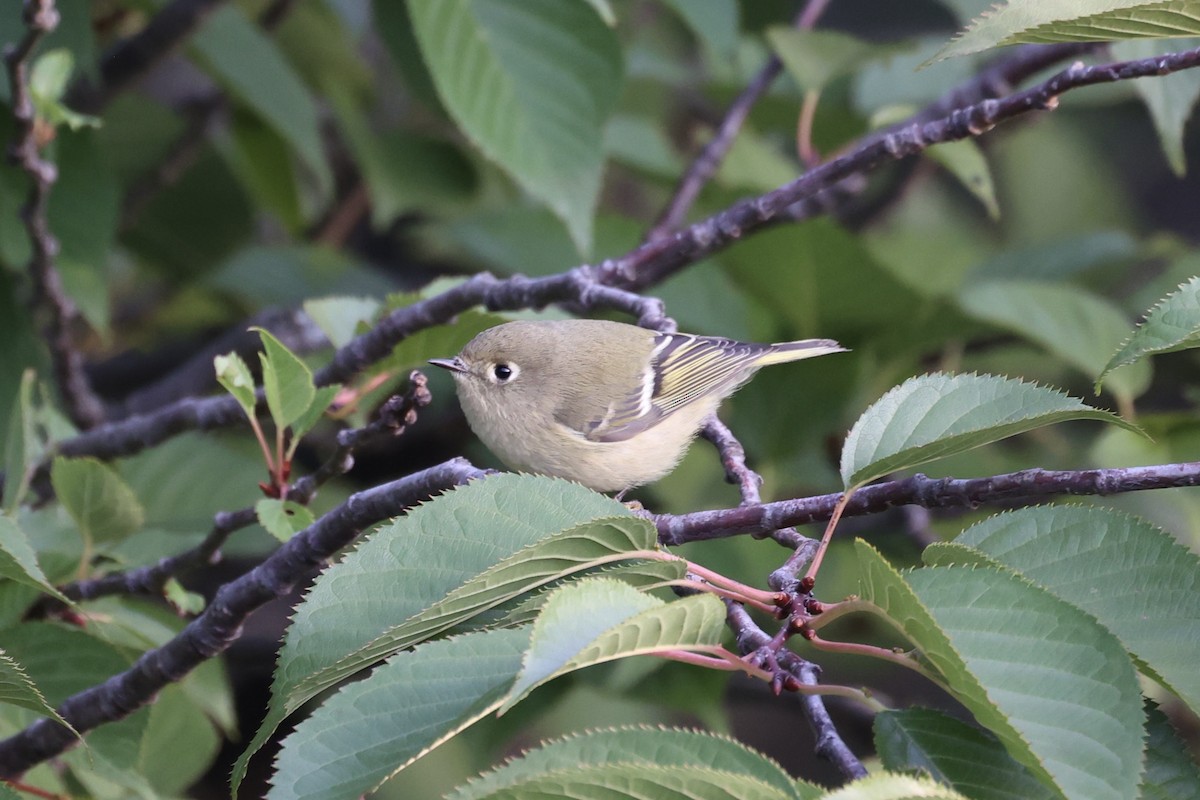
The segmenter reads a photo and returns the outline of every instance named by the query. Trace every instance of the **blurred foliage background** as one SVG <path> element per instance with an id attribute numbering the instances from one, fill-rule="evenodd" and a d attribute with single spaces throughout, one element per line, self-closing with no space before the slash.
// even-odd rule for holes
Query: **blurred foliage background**
<path id="1" fill-rule="evenodd" d="M 602 134 L 603 173 L 590 211 L 556 213 L 470 140 L 448 113 L 419 50 L 406 4 L 394 0 L 223 2 L 166 58 L 107 93 L 104 55 L 183 0 L 58 0 L 63 21 L 39 52 L 66 50 L 74 63 L 65 103 L 99 124 L 57 128 L 47 151 L 60 172 L 48 208 L 63 279 L 85 322 L 78 330 L 94 386 L 118 414 L 144 400 L 149 386 L 215 391 L 208 363 L 247 327 L 316 298 L 415 292 L 436 279 L 476 273 L 545 275 L 624 254 L 637 245 L 724 110 L 771 54 L 768 31 L 791 22 L 791 3 L 612 0 L 615 80 Z M 823 218 L 763 230 L 650 288 L 685 331 L 767 341 L 819 336 L 838 339 L 854 354 L 763 372 L 723 413 L 764 478 L 764 499 L 837 492 L 840 438 L 866 406 L 895 383 L 930 369 L 994 372 L 1047 383 L 1135 418 L 1155 440 L 1083 423 L 1054 427 L 930 466 L 930 475 L 983 476 L 1029 467 L 1082 468 L 1197 460 L 1200 454 L 1195 350 L 1168 355 L 1126 373 L 1095 397 L 1092 379 L 1141 313 L 1200 268 L 1196 130 L 1156 128 L 1140 90 L 1153 81 L 1195 99 L 1196 77 L 1184 75 L 1072 91 L 1054 113 L 1028 115 L 976 139 L 969 153 L 933 152 L 881 168 Z M 380 797 L 431 797 L 523 745 L 570 730 L 619 722 L 684 722 L 732 732 L 812 780 L 836 782 L 832 768 L 815 761 L 798 709 L 756 684 L 678 665 L 621 663 L 558 681 L 500 720 L 488 720 L 432 754 L 382 791 Z M 833 0 L 819 26 L 857 37 L 855 58 L 828 72 L 811 125 L 813 147 L 826 157 L 970 79 L 995 53 L 919 66 L 987 2 Z M 236 746 L 229 737 L 256 727 L 288 602 L 257 614 L 226 661 L 228 684 L 213 664 L 148 708 L 90 740 L 102 763 L 144 765 L 147 791 L 173 797 L 209 773 L 194 796 L 219 796 Z M 264 469 L 247 431 L 183 435 L 117 465 L 146 510 L 143 528 L 102 551 L 105 568 L 147 564 L 199 542 L 216 512 L 253 504 Z M 56 629 L 72 666 L 43 662 L 46 644 L 15 623 L 31 598 L 28 590 L 0 587 L 1 643 L 55 699 L 98 682 L 181 623 L 159 606 L 111 599 L 112 631 Z M 694 220 L 786 183 L 804 171 L 795 144 L 804 75 L 788 70 L 755 105 L 729 156 L 695 203 Z M 0 181 L 0 419 L 9 419 L 24 368 L 47 372 L 24 270 L 31 251 L 17 212 L 28 188 L 24 174 L 4 164 Z M 318 513 L 354 490 L 464 453 L 480 466 L 499 466 L 466 430 L 446 375 L 431 375 L 435 403 L 405 437 L 357 456 L 354 472 L 319 495 Z M 863 535 L 900 564 L 916 558 L 921 534 L 952 537 L 973 514 L 935 514 L 928 520 L 898 511 L 847 523 L 822 576 L 822 595 L 833 600 L 855 587 L 842 543 Z M 672 475 L 636 494 L 648 509 L 671 513 L 738 504 L 709 446 L 700 443 Z M 688 546 L 685 555 L 757 586 L 783 558 L 774 544 L 739 539 Z M 1103 501 L 1139 513 L 1200 548 L 1200 505 L 1192 494 L 1132 494 Z M 26 523 L 52 581 L 73 578 L 79 552 L 60 512 L 31 512 Z M 826 679 L 938 704 L 931 687 L 851 658 L 823 658 Z M 185 577 L 186 586 L 206 594 L 274 547 L 276 541 L 257 528 L 232 539 L 220 564 Z M 451 355 L 489 316 L 426 335 L 389 364 L 396 376 L 429 357 Z M 81 789 L 97 797 L 127 796 L 130 777 L 90 767 L 79 750 L 68 758 Z M 841 729 L 857 753 L 869 747 L 869 718 L 832 700 Z M 333 424 L 318 429 L 299 451 L 300 468 L 315 466 L 332 446 Z M 0 42 L 23 35 L 18 2 L 0 4 Z M 29 715 L 0 706 L 0 733 L 16 731 Z M 322 365 L 329 347 L 307 346 L 306 359 Z M 0 113 L 0 141 L 14 137 L 10 115 Z M 883 632 L 862 630 L 853 637 L 888 642 Z"/>

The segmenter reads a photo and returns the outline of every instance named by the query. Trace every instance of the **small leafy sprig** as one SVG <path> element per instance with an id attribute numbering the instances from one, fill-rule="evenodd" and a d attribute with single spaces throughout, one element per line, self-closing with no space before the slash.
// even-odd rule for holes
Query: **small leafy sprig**
<path id="1" fill-rule="evenodd" d="M 257 416 L 259 393 L 248 365 L 234 352 L 214 358 L 217 381 L 235 398 L 245 413 L 263 453 L 270 479 L 258 485 L 266 497 L 255 506 L 261 524 L 276 537 L 285 540 L 312 522 L 312 514 L 304 507 L 287 499 L 292 460 L 301 438 L 310 431 L 330 405 L 341 387 L 337 384 L 316 387 L 309 367 L 267 330 L 255 328 L 262 340 L 263 350 L 260 354 L 262 370 L 262 393 L 275 430 L 273 443 L 269 443 Z"/>

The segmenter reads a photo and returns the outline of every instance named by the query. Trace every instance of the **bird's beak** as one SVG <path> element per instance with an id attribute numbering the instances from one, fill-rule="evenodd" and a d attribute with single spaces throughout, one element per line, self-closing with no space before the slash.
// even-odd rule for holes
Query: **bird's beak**
<path id="1" fill-rule="evenodd" d="M 430 359 L 428 363 L 448 370 L 455 373 L 467 373 L 468 369 L 462 358 L 456 357 L 449 359 Z"/>

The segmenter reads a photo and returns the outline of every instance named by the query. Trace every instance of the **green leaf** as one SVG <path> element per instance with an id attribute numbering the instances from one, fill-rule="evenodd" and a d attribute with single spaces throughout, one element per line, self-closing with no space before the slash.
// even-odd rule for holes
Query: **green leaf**
<path id="1" fill-rule="evenodd" d="M 819 787 L 802 781 L 795 781 L 775 762 L 732 739 L 702 731 L 640 727 L 622 727 L 587 732 L 545 743 L 459 787 L 446 796 L 446 800 L 482 800 L 506 792 L 521 791 L 528 783 L 550 776 L 561 776 L 569 780 L 574 770 L 579 769 L 577 780 L 582 781 L 584 768 L 649 766 L 663 768 L 710 770 L 740 777 L 795 800 L 811 800 L 823 793 Z"/>
<path id="2" fill-rule="evenodd" d="M 4 451 L 4 475 L 3 508 L 6 513 L 11 513 L 17 508 L 28 491 L 33 467 L 40 458 L 43 448 L 37 433 L 33 403 L 33 387 L 36 377 L 34 370 L 25 368 L 11 411 Z"/>
<path id="3" fill-rule="evenodd" d="M 1009 247 L 982 262 L 966 276 L 964 284 L 1020 279 L 1040 281 L 1059 281 L 1109 265 L 1127 265 L 1139 257 L 1139 245 L 1129 234 L 1122 231 L 1099 231 L 1059 239 L 1052 242 L 1030 246 Z"/>
<path id="4" fill-rule="evenodd" d="M 54 125 L 65 124 L 73 130 L 85 127 L 98 127 L 102 124 L 99 118 L 75 112 L 64 105 L 61 101 L 74 68 L 74 57 L 68 49 L 60 48 L 48 51 L 36 59 L 30 71 L 29 89 L 38 116 Z"/>
<path id="5" fill-rule="evenodd" d="M 833 80 L 856 71 L 867 61 L 882 55 L 879 45 L 847 34 L 828 30 L 803 30 L 788 26 L 772 26 L 765 31 L 767 39 L 791 76 L 804 91 L 820 91 Z"/>
<path id="6" fill-rule="evenodd" d="M 817 800 L 968 800 L 965 796 L 926 777 L 888 773 L 877 773 L 821 795 Z"/>
<path id="7" fill-rule="evenodd" d="M 71 602 L 49 582 L 38 563 L 37 556 L 25 534 L 14 519 L 6 515 L 0 515 L 0 578 L 12 580 L 51 595 L 62 602 Z"/>
<path id="8" fill-rule="evenodd" d="M 306 365 L 275 337 L 263 328 L 254 328 L 260 335 L 264 348 L 260 355 L 263 371 L 263 384 L 269 410 L 275 424 L 280 428 L 289 426 L 306 414 L 313 403 L 316 392 L 311 371 Z"/>
<path id="9" fill-rule="evenodd" d="M 371 201 L 371 218 L 376 227 L 386 227 L 402 214 L 417 209 L 423 212 L 438 212 L 443 209 L 455 209 L 468 203 L 475 194 L 481 181 L 476 167 L 459 146 L 451 142 L 401 130 L 379 132 L 373 129 L 365 113 L 344 86 L 326 81 L 326 93 L 369 190 Z"/>
<path id="10" fill-rule="evenodd" d="M 41 692 L 18 663 L 4 651 L 0 651 L 0 703 L 12 705 L 32 711 L 40 716 L 51 718 L 67 726 L 67 724 L 47 701 Z"/>
<path id="11" fill-rule="evenodd" d="M 510 709 L 537 687 L 557 676 L 591 665 L 626 657 L 718 645 L 723 631 L 725 615 L 724 605 L 716 596 L 706 593 L 694 595 L 667 603 L 612 578 L 591 578 L 556 589 L 546 601 L 534 625 L 529 648 L 523 660 L 522 670 L 500 711 Z"/>
<path id="12" fill-rule="evenodd" d="M 1012 758 L 997 739 L 989 733 L 939 711 L 915 708 L 899 711 L 887 711 L 876 716 L 874 724 L 875 745 L 884 769 L 895 772 L 920 772 L 954 788 L 973 800 L 1056 800 L 1056 794 L 1041 782 L 1026 768 Z"/>
<path id="13" fill-rule="evenodd" d="M 435 3 L 410 1 L 408 8 L 415 34 L 440 96 L 451 116 L 486 156 L 497 163 L 566 223 L 580 252 L 589 252 L 603 165 L 602 129 L 620 90 L 622 66 L 617 37 L 590 4 L 576 0 L 447 0 Z"/>
<path id="14" fill-rule="evenodd" d="M 956 38 L 949 43 L 934 57 L 934 61 L 973 53 L 1000 46 L 1027 43 L 1098 41 L 1189 36 L 1200 34 L 1200 3 L 1195 0 L 1163 0 L 1156 2 L 1141 0 L 1010 0 L 1006 5 L 996 7 L 977 18 Z"/>
<path id="15" fill-rule="evenodd" d="M 625 506 L 576 484 L 551 478 L 501 474 L 457 488 L 381 528 L 334 566 L 320 575 L 298 608 L 279 655 L 268 713 L 254 740 L 235 766 L 234 783 L 241 781 L 248 760 L 287 715 L 308 697 L 296 694 L 298 686 L 337 664 L 401 623 L 425 611 L 452 592 L 526 547 L 561 531 L 600 518 L 632 515 Z"/>
<path id="16" fill-rule="evenodd" d="M 526 628 L 482 631 L 426 644 L 393 657 L 362 680 L 347 685 L 323 703 L 285 739 L 275 762 L 269 800 L 352 800 L 373 789 L 414 760 L 498 707 L 519 668 L 531 632 Z"/>
<path id="17" fill-rule="evenodd" d="M 1014 379 L 988 375 L 952 375 L 938 373 L 912 378 L 889 391 L 862 414 L 846 438 L 841 457 L 841 474 L 847 490 L 898 470 L 906 469 L 1050 424 L 1073 419 L 1092 419 L 1110 422 L 1135 432 L 1139 429 L 1109 412 L 1097 410 L 1059 391 Z"/>
<path id="18" fill-rule="evenodd" d="M 1185 127 L 1200 96 L 1200 73 L 1193 69 L 1132 82 L 1150 114 L 1168 162 L 1177 176 L 1183 178 L 1187 170 L 1183 140 Z M 1200 47 L 1200 38 L 1166 41 L 1136 40 L 1115 43 L 1111 48 L 1114 57 L 1123 60 L 1137 60 Z"/>
<path id="19" fill-rule="evenodd" d="M 333 178 L 323 152 L 317 107 L 297 74 L 280 52 L 272 39 L 264 34 L 237 9 L 223 5 L 211 13 L 200 30 L 191 37 L 192 50 L 214 78 L 287 141 L 309 169 L 324 194 L 332 190 Z"/>
<path id="20" fill-rule="evenodd" d="M 275 214 L 290 234 L 300 234 L 305 221 L 302 205 L 301 189 L 287 141 L 273 128 L 258 116 L 243 108 L 235 107 L 230 119 L 230 139 L 224 152 L 243 183 L 254 195 L 260 205 Z"/>
<path id="21" fill-rule="evenodd" d="M 683 20 L 714 58 L 726 61 L 732 59 L 736 55 L 740 28 L 740 10 L 736 0 L 707 0 L 701 4 L 688 0 L 664 0 L 663 4 Z"/>
<path id="22" fill-rule="evenodd" d="M 965 312 L 979 319 L 1005 328 L 1044 347 L 1065 363 L 1073 366 L 1090 378 L 1100 373 L 1113 350 L 1127 333 L 1129 324 L 1124 313 L 1112 303 L 1079 287 L 1033 281 L 998 281 L 967 286 L 959 295 L 959 303 Z M 1150 369 L 1144 365 L 1140 368 L 1128 370 L 1109 383 L 1115 394 L 1129 403 L 1148 388 L 1151 377 Z"/>
<path id="23" fill-rule="evenodd" d="M 1161 300 L 1147 312 L 1145 319 L 1107 361 L 1097 378 L 1097 388 L 1112 370 L 1133 364 L 1149 354 L 1169 352 L 1200 346 L 1200 275 L 1184 283 Z"/>
<path id="24" fill-rule="evenodd" d="M 1154 703 L 1146 702 L 1147 728 L 1146 762 L 1143 769 L 1139 800 L 1197 800 L 1200 796 L 1200 772 L 1187 747 L 1172 727 L 1168 719 Z"/>
<path id="25" fill-rule="evenodd" d="M 966 139 L 954 142 L 948 142 L 932 146 L 925 151 L 926 155 L 949 171 L 968 191 L 978 199 L 993 220 L 1000 219 L 1000 211 L 990 168 L 982 150 L 974 140 Z"/>
<path id="26" fill-rule="evenodd" d="M 707 766 L 665 766 L 649 763 L 617 763 L 566 768 L 554 773 L 532 776 L 510 787 L 471 796 L 493 800 L 523 800 L 527 798 L 653 798 L 657 800 L 724 800 L 731 797 L 740 800 L 791 800 L 797 796 L 794 792 L 763 784 L 748 776 L 723 772 Z"/>
<path id="27" fill-rule="evenodd" d="M 1195 668 L 1195 653 L 1180 642 L 1200 642 L 1200 558 L 1183 547 L 1168 533 L 1138 518 L 1098 506 L 1058 506 L 1029 508 L 993 516 L 965 530 L 954 542 L 973 547 L 1095 617 L 1121 641 L 1131 654 L 1195 710 L 1200 710 L 1200 676 Z"/>
<path id="28" fill-rule="evenodd" d="M 74 67 L 74 60 L 70 51 L 63 47 L 45 52 L 35 60 L 29 74 L 29 90 L 35 103 L 56 103 L 61 100 Z"/>
<path id="29" fill-rule="evenodd" d="M 360 326 L 369 324 L 376 319 L 381 305 L 377 299 L 366 297 L 327 297 L 303 301 L 303 307 L 305 312 L 329 339 L 333 347 L 341 348 L 359 333 Z"/>
<path id="30" fill-rule="evenodd" d="M 201 613 L 206 605 L 204 595 L 189 591 L 173 577 L 168 579 L 163 588 L 163 596 L 177 612 L 187 615 L 193 615 Z"/>
<path id="31" fill-rule="evenodd" d="M 132 490 L 111 467 L 94 458 L 71 458 L 55 457 L 51 469 L 51 481 L 57 497 L 72 518 L 87 541 L 92 544 L 111 542 L 121 539 L 141 528 L 145 517 L 142 507 Z"/>
<path id="32" fill-rule="evenodd" d="M 292 437 L 287 453 L 287 459 L 291 459 L 302 437 L 313 428 L 329 408 L 335 398 L 342 388 L 340 384 L 333 384 L 316 388 L 308 409 L 291 424 Z"/>
<path id="33" fill-rule="evenodd" d="M 652 549 L 655 545 L 656 529 L 648 520 L 629 516 L 591 520 L 531 544 L 485 570 L 408 619 L 391 627 L 375 639 L 329 666 L 301 679 L 289 699 L 289 704 L 296 705 L 396 652 L 444 632 L 508 601 L 570 575 L 621 559 L 627 552 Z"/>
<path id="34" fill-rule="evenodd" d="M 1002 741 L 1011 756 L 1071 800 L 1112 800 L 1134 796 L 1143 751 L 1141 697 L 1134 668 L 1120 643 L 1091 616 L 1009 571 L 972 567 L 921 568 L 901 576 L 869 546 L 859 540 L 857 546 L 862 574 L 861 597 L 879 606 L 942 675 L 950 692 Z"/>
<path id="35" fill-rule="evenodd" d="M 256 394 L 254 380 L 249 368 L 243 359 L 234 351 L 224 355 L 219 355 L 214 358 L 214 368 L 218 383 L 234 396 L 248 418 L 255 419 Z"/>
<path id="36" fill-rule="evenodd" d="M 314 517 L 311 510 L 292 501 L 264 498 L 255 503 L 255 513 L 260 525 L 281 542 L 287 542 L 297 533 L 313 523 Z"/>

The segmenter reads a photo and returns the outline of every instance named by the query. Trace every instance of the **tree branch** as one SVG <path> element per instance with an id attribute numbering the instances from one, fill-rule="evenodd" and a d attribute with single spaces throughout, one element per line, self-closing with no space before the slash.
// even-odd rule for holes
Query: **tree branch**
<path id="1" fill-rule="evenodd" d="M 1150 466 L 1069 471 L 1034 468 L 985 478 L 963 479 L 947 478 L 933 479 L 921 474 L 904 479 L 870 485 L 856 490 L 845 509 L 843 516 L 874 514 L 896 506 L 916 505 L 928 508 L 973 507 L 983 503 L 1002 501 L 1026 502 L 1049 496 L 1100 496 L 1156 489 L 1200 486 L 1200 461 Z M 843 495 L 838 493 L 733 508 L 652 517 L 658 527 L 660 544 L 670 546 L 695 541 L 745 534 L 764 535 L 775 529 L 829 519 L 834 507 Z"/>
<path id="2" fill-rule="evenodd" d="M 1081 87 L 1144 77 L 1165 75 L 1200 65 L 1200 48 L 1169 55 L 1088 67 L 1078 62 L 1044 82 L 1000 99 L 987 99 L 955 109 L 938 118 L 924 122 L 920 116 L 894 130 L 867 139 L 847 153 L 816 166 L 797 179 L 769 193 L 743 201 L 672 236 L 648 242 L 623 257 L 602 263 L 596 277 L 603 283 L 633 289 L 662 281 L 679 269 L 727 247 L 753 231 L 797 216 L 789 210 L 798 203 L 811 203 L 836 190 L 844 179 L 920 152 L 933 145 L 981 135 L 1003 122 L 1033 111 L 1053 110 L 1064 93 Z"/>
<path id="3" fill-rule="evenodd" d="M 298 580 L 349 543 L 363 530 L 380 521 L 394 516 L 437 493 L 484 474 L 464 459 L 454 459 L 440 465 L 355 494 L 278 549 L 256 568 L 222 587 L 206 610 L 166 644 L 146 652 L 126 671 L 68 698 L 57 708 L 61 716 L 81 734 L 107 723 L 124 717 L 151 702 L 158 691 L 181 678 L 204 661 L 224 651 L 234 641 L 249 614 L 272 599 L 286 595 Z M 74 733 L 59 723 L 44 717 L 19 733 L 0 742 L 0 778 L 14 778 L 35 765 L 60 754 L 79 742 Z"/>
<path id="4" fill-rule="evenodd" d="M 225 0 L 175 0 L 157 13 L 142 30 L 111 48 L 103 57 L 99 66 L 100 84 L 95 86 L 85 82 L 78 82 L 73 86 L 68 99 L 69 105 L 85 113 L 98 114 L 118 95 L 144 76 L 179 47 L 207 18 Z"/>
<path id="5" fill-rule="evenodd" d="M 861 762 L 844 742 L 828 714 L 821 695 L 800 693 L 800 701 L 817 741 L 815 750 L 816 754 L 834 764 L 848 781 L 865 777 L 867 772 Z M 743 655 L 748 655 L 771 646 L 773 639 L 754 623 L 749 614 L 741 604 L 727 602 L 727 623 L 734 632 L 736 646 Z M 772 648 L 772 657 L 776 664 L 804 686 L 819 686 L 819 667 L 788 650 Z"/>
<path id="6" fill-rule="evenodd" d="M 914 154 L 933 144 L 967 138 L 1024 113 L 1054 107 L 1061 94 L 1083 86 L 1174 72 L 1200 64 L 1200 48 L 1162 57 L 1090 67 L 1077 64 L 1042 83 L 1000 100 L 985 99 L 929 122 L 909 124 L 812 169 L 797 180 L 764 195 L 741 202 L 672 236 L 646 243 L 623 257 L 534 280 L 520 276 L 502 280 L 483 272 L 445 293 L 392 312 L 370 331 L 347 343 L 317 375 L 320 384 L 344 381 L 383 357 L 399 342 L 416 331 L 450 321 L 455 315 L 480 304 L 491 310 L 537 308 L 556 302 L 576 302 L 586 308 L 608 308 L 631 314 L 644 326 L 667 331 L 673 324 L 658 301 L 641 297 L 628 290 L 656 283 L 681 268 L 734 243 L 744 235 L 785 218 L 791 206 L 811 201 L 833 191 L 844 178 Z M 181 401 L 154 413 L 103 426 L 60 443 L 59 452 L 68 455 L 91 455 L 104 459 L 130 455 L 185 430 L 220 427 L 239 423 L 240 411 L 231 397 Z"/>
<path id="7" fill-rule="evenodd" d="M 49 228 L 47 212 L 50 189 L 57 179 L 56 166 L 40 157 L 40 147 L 53 136 L 53 131 L 38 119 L 29 87 L 30 58 L 40 40 L 57 27 L 60 17 L 53 0 L 25 0 L 23 18 L 27 31 L 21 41 L 5 50 L 4 57 L 10 81 L 12 109 L 16 133 L 9 150 L 9 159 L 30 177 L 30 187 L 21 215 L 32 251 L 28 267 L 34 289 L 33 304 L 46 318 L 44 333 L 58 387 L 69 416 L 78 427 L 89 428 L 103 421 L 105 414 L 103 405 L 91 389 L 83 369 L 83 359 L 73 340 L 72 327 L 79 317 L 75 304 L 65 291 L 55 264 L 59 243 Z"/>
<path id="8" fill-rule="evenodd" d="M 597 283 L 586 266 L 553 276 L 531 280 L 520 275 L 503 281 L 483 272 L 441 295 L 393 311 L 369 331 L 352 340 L 332 355 L 331 362 L 314 375 L 318 386 L 347 381 L 368 366 L 386 357 L 399 342 L 419 330 L 449 322 L 456 315 L 481 304 L 490 310 L 540 308 L 555 302 L 575 302 L 587 309 L 614 309 L 634 316 L 642 325 L 659 330 L 674 330 L 675 322 L 666 316 L 661 301 Z M 103 459 L 132 455 L 184 431 L 222 428 L 245 423 L 245 417 L 234 397 L 224 395 L 205 398 L 186 398 L 147 414 L 133 416 L 98 427 L 59 443 L 57 453 L 69 456 L 91 455 Z"/>

